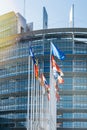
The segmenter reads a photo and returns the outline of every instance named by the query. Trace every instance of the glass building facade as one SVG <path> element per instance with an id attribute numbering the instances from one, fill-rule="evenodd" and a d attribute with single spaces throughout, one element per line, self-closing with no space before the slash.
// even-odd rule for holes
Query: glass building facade
<path id="1" fill-rule="evenodd" d="M 61 61 L 57 60 L 57 62 L 61 69 L 63 70 L 64 74 L 64 84 L 59 85 L 59 88 L 60 100 L 57 104 L 57 122 L 56 124 L 57 130 L 86 130 L 87 128 L 87 29 L 83 28 L 58 28 L 60 29 L 55 28 L 57 29 L 53 29 L 39 30 L 21 34 L 17 34 L 16 36 L 12 34 L 12 37 L 9 37 L 4 40 L 0 42 L 0 118 L 5 119 L 5 121 L 4 122 L 0 122 L 0 127 L 4 127 L 17 128 L 21 129 L 24 128 L 25 130 L 27 123 L 27 108 L 28 86 L 28 62 L 29 50 L 29 46 L 32 46 L 33 49 L 35 54 L 38 59 L 41 73 L 43 71 L 44 71 L 46 78 L 49 84 L 50 64 L 50 42 L 52 41 L 56 47 L 57 47 L 65 53 L 66 57 L 64 61 Z M 0 36 L 2 35 L 1 33 Z"/>

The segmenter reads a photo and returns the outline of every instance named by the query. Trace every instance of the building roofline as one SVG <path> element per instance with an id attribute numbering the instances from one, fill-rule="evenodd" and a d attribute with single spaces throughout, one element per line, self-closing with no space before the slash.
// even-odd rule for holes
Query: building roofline
<path id="1" fill-rule="evenodd" d="M 87 38 L 87 28 L 50 28 L 52 29 L 47 29 L 35 30 L 21 34 L 20 35 L 21 38 L 24 39 L 25 39 L 29 38 L 27 39 L 31 38 L 30 39 L 34 38 L 32 39 L 36 38 L 34 37 L 41 38 L 46 35 L 46 36 L 49 35 L 49 37 L 53 36 L 53 38 L 55 34 L 58 34 L 57 37 L 60 35 L 61 36 L 62 35 L 63 36 L 64 34 L 64 37 L 69 36 L 71 36 L 74 32 L 74 36 L 76 37 L 83 38 Z"/>
<path id="2" fill-rule="evenodd" d="M 35 30 L 32 32 L 39 33 L 44 33 L 42 34 L 51 32 L 53 33 L 54 32 L 75 32 L 73 33 L 77 32 L 81 32 L 79 33 L 83 32 L 87 32 L 87 28 L 52 28 L 48 29 Z"/>

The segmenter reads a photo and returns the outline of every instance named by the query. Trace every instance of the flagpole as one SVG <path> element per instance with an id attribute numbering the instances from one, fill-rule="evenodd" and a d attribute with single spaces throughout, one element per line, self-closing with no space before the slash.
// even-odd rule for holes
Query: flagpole
<path id="1" fill-rule="evenodd" d="M 37 113 L 37 80 L 36 82 L 36 119 L 37 129 L 35 130 L 38 130 L 38 124 Z"/>
<path id="2" fill-rule="evenodd" d="M 56 104 L 55 91 L 53 78 L 52 71 L 51 59 L 52 49 L 51 43 L 50 45 L 50 120 L 51 118 L 50 122 L 50 126 L 52 126 L 52 130 L 56 130 Z M 50 129 L 51 129 L 51 128 L 50 127 Z"/>
<path id="3" fill-rule="evenodd" d="M 41 126 L 44 130 L 44 99 L 43 88 L 41 88 Z"/>
<path id="4" fill-rule="evenodd" d="M 44 95 L 42 91 L 44 91 L 41 89 L 43 89 L 41 85 L 40 88 L 40 124 L 42 129 L 43 127 L 43 97 Z"/>
<path id="5" fill-rule="evenodd" d="M 73 23 L 73 30 L 72 37 L 73 49 L 73 55 L 75 53 L 74 48 L 74 21 Z M 74 20 L 74 3 L 73 5 L 73 22 Z M 73 91 L 74 89 L 74 77 L 73 79 Z M 74 103 L 74 95 L 73 97 L 73 105 Z M 73 129 L 74 127 L 74 122 L 73 124 Z M 74 62 L 73 61 L 73 66 L 74 66 Z M 74 115 L 73 113 L 73 117 L 74 119 Z M 74 59 L 75 61 L 75 56 Z M 73 107 L 74 109 L 74 104 Z M 74 71 L 74 70 L 73 69 L 73 71 Z M 74 67 L 73 67 L 73 68 L 74 68 Z"/>
<path id="6" fill-rule="evenodd" d="M 50 58 L 50 89 L 51 87 L 50 91 L 51 95 L 50 108 L 52 108 L 51 111 L 51 116 L 52 120 L 51 121 L 52 125 L 52 129 L 55 130 L 56 130 L 56 96 L 58 95 L 55 95 L 55 91 L 56 87 L 55 88 L 54 83 L 55 81 L 55 84 L 58 79 L 58 83 L 64 83 L 64 82 L 61 76 L 63 76 L 63 74 L 61 70 L 56 63 L 53 57 L 55 56 L 59 59 L 61 60 L 65 59 L 65 55 L 62 51 L 57 48 L 56 50 L 56 48 L 52 42 L 51 43 L 51 49 L 50 53 L 51 51 Z M 52 67 L 51 64 L 51 54 L 52 56 Z M 53 71 L 53 76 L 52 73 L 52 69 Z M 54 79 L 53 77 L 54 74 Z"/>
<path id="7" fill-rule="evenodd" d="M 41 90 L 41 85 L 40 88 L 40 123 L 42 127 L 42 121 L 41 123 L 42 117 L 42 105 L 43 103 Z"/>
<path id="8" fill-rule="evenodd" d="M 30 111 L 29 113 L 30 107 L 29 108 L 30 105 L 30 100 L 29 102 L 30 92 L 30 88 L 29 90 L 30 86 L 30 56 L 28 56 L 28 97 L 27 110 L 27 130 L 29 130 L 29 121 L 30 113 L 29 115 Z"/>
<path id="9" fill-rule="evenodd" d="M 32 67 L 33 65 L 32 69 L 32 73 L 33 77 L 32 75 L 33 85 L 32 84 L 33 88 L 32 90 L 33 94 L 33 102 L 32 100 L 33 106 L 33 112 L 32 110 L 33 116 L 33 127 L 32 125 L 33 128 L 32 129 L 34 130 L 35 122 L 34 118 L 35 114 L 34 109 L 35 97 L 35 82 L 34 69 L 34 64 L 32 62 Z"/>
<path id="10" fill-rule="evenodd" d="M 33 84 L 33 60 L 32 63 L 32 69 L 31 82 L 31 104 L 30 102 L 31 108 L 31 115 L 30 126 L 30 130 L 32 130 L 33 126 L 32 127 L 33 119 L 33 90 L 32 92 Z"/>
<path id="11" fill-rule="evenodd" d="M 51 97 L 52 99 L 51 94 L 51 53 L 52 49 L 51 48 L 51 43 L 50 45 L 50 95 L 49 108 L 49 130 L 51 129 Z"/>

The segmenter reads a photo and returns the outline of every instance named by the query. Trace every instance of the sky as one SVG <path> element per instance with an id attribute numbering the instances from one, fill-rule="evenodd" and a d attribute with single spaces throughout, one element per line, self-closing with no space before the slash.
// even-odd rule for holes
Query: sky
<path id="1" fill-rule="evenodd" d="M 44 5 L 46 9 L 48 14 L 48 28 L 58 28 L 69 27 L 69 18 L 70 10 L 73 3 L 74 5 L 74 26 L 77 27 L 83 27 L 87 28 L 87 0 L 6 0 L 0 0 L 0 15 L 2 15 L 11 11 L 19 12 L 20 13 L 26 18 L 27 22 L 27 23 L 32 22 L 34 23 L 34 30 L 38 30 L 43 28 L 43 7 Z M 25 5 L 24 2 L 24 1 L 25 1 Z"/>

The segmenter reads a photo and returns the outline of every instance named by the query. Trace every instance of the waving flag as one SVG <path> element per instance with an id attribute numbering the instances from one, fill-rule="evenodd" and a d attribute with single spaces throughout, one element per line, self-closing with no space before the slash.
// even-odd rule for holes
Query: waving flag
<path id="1" fill-rule="evenodd" d="M 58 72 L 53 70 L 54 79 L 57 81 L 58 81 L 59 84 L 63 84 L 64 83 L 64 79 L 58 74 Z"/>
<path id="2" fill-rule="evenodd" d="M 57 81 L 57 79 L 59 84 L 65 83 L 64 82 L 64 81 L 61 76 L 63 76 L 64 75 L 62 71 L 58 65 L 57 64 L 55 60 L 54 61 L 54 56 L 51 56 L 51 61 L 53 72 L 54 79 Z"/>
<path id="3" fill-rule="evenodd" d="M 41 74 L 40 77 L 40 85 L 45 88 L 45 89 L 47 93 L 48 100 L 50 100 L 50 86 L 49 86 L 45 77 L 44 74 Z"/>
<path id="4" fill-rule="evenodd" d="M 55 47 L 53 43 L 51 41 L 51 62 L 53 73 L 54 78 L 55 82 L 54 87 L 55 91 L 55 95 L 58 102 L 60 100 L 59 91 L 58 93 L 59 87 L 58 89 L 58 84 L 63 84 L 64 83 L 64 79 L 61 77 L 64 76 L 63 72 L 62 71 L 56 62 L 54 58 L 55 55 L 58 59 L 63 60 L 65 59 L 65 55 L 62 51 Z"/>
<path id="5" fill-rule="evenodd" d="M 37 65 L 35 63 L 34 67 L 35 73 L 35 78 L 38 79 L 39 69 Z"/>
<path id="6" fill-rule="evenodd" d="M 29 49 L 29 53 L 32 58 L 34 64 L 36 64 L 36 62 L 34 54 L 32 51 L 32 50 L 31 46 Z"/>
<path id="7" fill-rule="evenodd" d="M 60 76 L 64 76 L 63 72 L 62 71 L 58 65 L 57 64 L 54 58 L 54 56 L 51 56 L 51 61 L 52 67 L 54 71 L 57 71 Z"/>
<path id="8" fill-rule="evenodd" d="M 44 74 L 41 74 L 41 80 L 42 86 L 43 84 L 47 92 L 48 90 L 49 92 L 50 87 L 47 82 L 46 78 L 45 78 Z"/>
<path id="9" fill-rule="evenodd" d="M 36 60 L 33 52 L 32 53 L 32 48 L 30 47 L 29 49 L 30 55 L 32 58 L 34 64 L 34 68 L 35 78 L 38 79 L 39 73 L 38 61 Z"/>
<path id="10" fill-rule="evenodd" d="M 38 79 L 39 75 L 39 71 L 38 62 L 39 61 L 35 60 L 34 68 L 35 78 Z"/>
<path id="11" fill-rule="evenodd" d="M 30 47 L 29 49 L 29 53 L 31 57 L 34 57 L 34 53 L 32 52 L 32 48 Z"/>
<path id="12" fill-rule="evenodd" d="M 65 59 L 65 55 L 62 51 L 55 47 L 53 43 L 51 41 L 52 54 L 53 55 L 57 57 L 58 59 L 63 60 Z"/>
<path id="13" fill-rule="evenodd" d="M 40 84 L 43 88 L 44 86 L 44 75 L 42 73 L 39 78 Z"/>
<path id="14" fill-rule="evenodd" d="M 59 84 L 63 84 L 64 83 L 64 79 L 60 76 L 58 74 L 58 82 Z"/>

